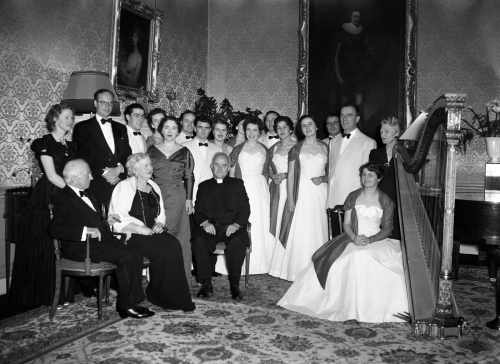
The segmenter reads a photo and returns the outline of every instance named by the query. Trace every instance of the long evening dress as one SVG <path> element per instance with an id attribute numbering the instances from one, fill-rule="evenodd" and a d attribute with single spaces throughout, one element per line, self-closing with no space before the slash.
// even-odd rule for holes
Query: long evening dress
<path id="1" fill-rule="evenodd" d="M 184 270 L 182 258 L 182 250 L 178 240 L 167 232 L 159 234 L 148 235 L 132 234 L 127 246 L 132 250 L 139 254 L 147 257 L 150 261 L 150 281 L 147 287 L 146 292 L 149 301 L 154 304 L 167 309 L 181 309 L 187 311 L 193 310 L 194 308 Z M 137 190 L 130 209 L 129 215 L 144 222 L 146 226 L 152 228 L 155 224 L 155 219 L 159 214 L 160 210 L 159 201 L 160 197 L 152 190 L 148 193 Z"/>
<path id="2" fill-rule="evenodd" d="M 285 178 L 279 185 L 279 198 L 276 209 L 277 207 L 275 226 L 271 226 L 271 232 L 274 232 L 274 236 L 279 240 L 282 217 L 287 197 L 287 179 Z M 285 249 L 283 245 L 279 243 L 276 243 L 273 250 L 269 274 L 278 277 L 282 276 L 282 264 L 285 254 Z M 276 167 L 277 173 L 287 173 L 288 169 L 288 154 L 283 155 L 275 152 L 272 161 Z"/>
<path id="3" fill-rule="evenodd" d="M 312 316 L 333 321 L 342 321 L 354 319 L 363 322 L 402 322 L 395 314 L 407 312 L 408 308 L 400 243 L 398 240 L 386 238 L 363 246 L 359 246 L 349 242 L 345 249 L 329 268 L 324 287 L 320 283 L 313 261 L 311 262 L 289 289 L 278 304 L 284 308 Z M 373 236 L 380 231 L 383 209 L 378 206 L 367 206 L 356 203 L 355 208 L 357 219 L 358 233 L 367 236 Z M 391 215 L 388 220 L 393 220 Z"/>
<path id="4" fill-rule="evenodd" d="M 181 245 L 183 256 L 185 273 L 189 283 L 191 276 L 191 266 L 192 262 L 190 225 L 188 216 L 186 212 L 185 205 L 187 199 L 193 200 L 193 187 L 194 177 L 193 173 L 194 163 L 193 158 L 189 150 L 185 147 L 181 148 L 168 157 L 155 146 L 151 146 L 148 150 L 153 166 L 154 181 L 159 185 L 164 202 L 166 218 L 166 225 L 169 232 L 178 239 Z"/>
<path id="5" fill-rule="evenodd" d="M 285 248 L 281 254 L 277 253 L 273 260 L 273 275 L 277 277 L 291 281 L 294 281 L 298 275 L 308 264 L 313 254 L 328 238 L 326 209 L 327 189 L 327 183 L 322 183 L 317 185 L 312 182 L 311 178 L 325 175 L 325 168 L 327 161 L 327 156 L 321 153 L 315 154 L 300 152 L 299 159 L 296 163 L 300 163 L 300 173 L 297 200 L 295 204 L 295 208 Z"/>
<path id="6" fill-rule="evenodd" d="M 23 217 L 20 240 L 16 244 L 14 264 L 12 274 L 12 282 L 10 287 L 8 301 L 11 309 L 18 312 L 39 306 L 51 304 L 54 291 L 55 273 L 55 261 L 53 241 L 48 234 L 49 216 L 48 205 L 53 194 L 58 188 L 49 181 L 44 173 L 32 190 L 28 207 Z M 57 142 L 50 133 L 33 141 L 31 147 L 42 171 L 41 156 L 48 156 L 52 157 L 56 173 L 61 176 L 65 164 L 74 154 L 71 143 L 64 144 Z"/>

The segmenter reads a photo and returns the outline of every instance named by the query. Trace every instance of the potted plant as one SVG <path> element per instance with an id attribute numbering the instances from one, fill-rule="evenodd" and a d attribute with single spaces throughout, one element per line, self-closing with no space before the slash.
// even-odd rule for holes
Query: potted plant
<path id="1" fill-rule="evenodd" d="M 466 143 L 470 141 L 475 134 L 485 138 L 487 153 L 492 163 L 500 163 L 500 98 L 497 98 L 485 104 L 485 113 L 478 113 L 471 107 L 467 107 L 466 109 L 471 115 L 470 121 L 466 119 L 461 119 L 467 127 L 462 129 L 462 137 L 461 142 L 465 148 Z"/>

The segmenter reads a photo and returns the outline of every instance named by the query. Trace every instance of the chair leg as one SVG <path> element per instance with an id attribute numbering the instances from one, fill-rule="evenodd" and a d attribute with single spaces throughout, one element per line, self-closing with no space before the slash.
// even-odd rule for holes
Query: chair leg
<path id="1" fill-rule="evenodd" d="M 103 275 L 99 275 L 99 283 L 97 295 L 98 316 L 98 320 L 101 320 L 102 318 L 102 298 L 104 289 L 103 284 Z"/>
<path id="2" fill-rule="evenodd" d="M 49 314 L 50 320 L 51 318 L 52 320 L 55 315 L 56 309 L 59 299 L 60 292 L 61 286 L 61 272 L 56 266 L 56 273 L 55 280 L 56 278 L 55 284 L 55 288 L 53 300 L 52 305 L 50 309 Z"/>
<path id="3" fill-rule="evenodd" d="M 63 303 L 67 302 L 68 300 L 69 295 L 70 283 L 71 277 L 69 276 L 65 276 L 64 279 L 64 284 L 63 288 L 64 292 Z"/>
<path id="4" fill-rule="evenodd" d="M 250 260 L 250 253 L 248 249 L 247 249 L 246 253 L 245 264 L 245 289 L 249 288 L 248 287 L 249 276 Z"/>
<path id="5" fill-rule="evenodd" d="M 111 275 L 107 275 L 105 279 L 106 279 L 105 282 L 105 301 L 106 305 L 109 305 L 110 303 L 109 297 L 110 293 L 110 287 L 111 279 Z"/>

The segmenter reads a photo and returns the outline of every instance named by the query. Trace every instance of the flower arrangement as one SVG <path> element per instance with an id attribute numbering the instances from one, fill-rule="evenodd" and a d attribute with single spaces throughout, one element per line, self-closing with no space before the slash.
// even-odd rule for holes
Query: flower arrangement
<path id="1" fill-rule="evenodd" d="M 212 124 L 220 120 L 225 121 L 229 126 L 227 140 L 235 137 L 237 133 L 237 128 L 240 121 L 251 118 L 255 118 L 260 120 L 259 116 L 262 112 L 257 109 L 246 108 L 245 112 L 239 111 L 235 111 L 227 98 L 224 99 L 218 104 L 215 98 L 207 96 L 205 90 L 199 88 L 197 91 L 197 98 L 195 104 L 195 114 L 199 117 L 209 120 Z"/>
<path id="2" fill-rule="evenodd" d="M 477 113 L 472 107 L 467 107 L 466 109 L 471 115 L 470 120 L 462 119 L 466 127 L 461 129 L 462 133 L 459 144 L 465 152 L 467 144 L 473 139 L 474 135 L 476 135 L 483 137 L 500 137 L 500 98 L 497 98 L 490 101 L 485 104 L 485 113 Z"/>

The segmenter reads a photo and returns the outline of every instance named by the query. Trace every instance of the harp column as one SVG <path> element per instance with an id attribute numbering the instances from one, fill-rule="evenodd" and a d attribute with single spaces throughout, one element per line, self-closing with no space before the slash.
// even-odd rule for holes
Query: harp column
<path id="1" fill-rule="evenodd" d="M 439 320 L 443 320 L 447 321 L 446 327 L 458 325 L 458 318 L 455 317 L 454 306 L 454 302 L 452 302 L 452 282 L 450 278 L 452 270 L 452 257 L 453 243 L 454 221 L 455 195 L 456 183 L 456 146 L 458 143 L 460 135 L 461 120 L 466 94 L 445 94 L 446 103 L 447 121 L 445 134 L 446 136 L 447 148 L 444 192 L 444 197 L 443 238 L 441 260 L 441 268 L 439 282 L 438 298 L 435 311 L 435 318 Z"/>

